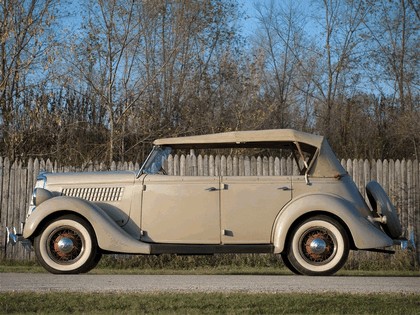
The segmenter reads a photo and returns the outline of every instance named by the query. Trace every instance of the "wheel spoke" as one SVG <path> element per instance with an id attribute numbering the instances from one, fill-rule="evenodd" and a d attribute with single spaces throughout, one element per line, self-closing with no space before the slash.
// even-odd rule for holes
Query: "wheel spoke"
<path id="1" fill-rule="evenodd" d="M 72 229 L 63 227 L 56 230 L 52 233 L 49 239 L 49 252 L 51 259 L 57 262 L 66 263 L 70 263 L 77 259 L 80 255 L 82 251 L 83 245 L 83 241 L 81 237 L 77 231 Z"/>
<path id="2" fill-rule="evenodd" d="M 307 260 L 316 263 L 322 263 L 329 260 L 333 254 L 335 247 L 333 238 L 329 234 L 327 230 L 323 229 L 315 229 L 310 231 L 303 236 L 301 244 L 302 244 L 302 253 Z M 322 248 L 316 250 L 314 244 L 322 244 Z"/>

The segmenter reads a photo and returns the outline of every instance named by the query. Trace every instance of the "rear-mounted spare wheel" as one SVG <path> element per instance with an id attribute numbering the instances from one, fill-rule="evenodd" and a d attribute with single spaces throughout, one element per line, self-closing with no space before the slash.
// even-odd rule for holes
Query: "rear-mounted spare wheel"
<path id="1" fill-rule="evenodd" d="M 402 233 L 402 228 L 398 216 L 397 212 L 394 206 L 391 202 L 387 194 L 379 183 L 375 181 L 370 181 L 366 186 L 366 190 L 368 198 L 375 215 L 382 217 L 386 217 L 386 220 L 381 221 L 381 225 L 386 234 L 395 239 L 400 237 Z"/>

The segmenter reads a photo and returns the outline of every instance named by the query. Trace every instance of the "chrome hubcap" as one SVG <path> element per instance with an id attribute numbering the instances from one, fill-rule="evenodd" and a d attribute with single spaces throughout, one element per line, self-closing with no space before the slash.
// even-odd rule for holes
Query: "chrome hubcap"
<path id="1" fill-rule="evenodd" d="M 317 238 L 313 240 L 312 241 L 310 244 L 310 247 L 311 251 L 315 254 L 319 254 L 323 253 L 326 249 L 327 244 L 326 243 L 325 241 L 319 238 Z"/>
<path id="2" fill-rule="evenodd" d="M 74 248 L 73 241 L 69 238 L 63 237 L 65 238 L 59 239 L 61 240 L 57 243 L 58 249 L 58 250 L 66 254 L 70 253 L 73 249 Z"/>

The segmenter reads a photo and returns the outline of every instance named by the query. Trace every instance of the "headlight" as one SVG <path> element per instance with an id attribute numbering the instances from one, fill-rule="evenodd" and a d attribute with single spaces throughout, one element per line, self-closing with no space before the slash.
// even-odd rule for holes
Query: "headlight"
<path id="1" fill-rule="evenodd" d="M 34 210 L 35 210 L 36 206 L 40 204 L 44 201 L 52 197 L 52 193 L 44 189 L 46 187 L 47 177 L 45 172 L 41 172 L 38 176 L 36 182 L 35 187 L 33 191 L 32 196 L 30 200 L 30 205 L 26 217 L 29 217 Z"/>
<path id="2" fill-rule="evenodd" d="M 41 188 L 37 187 L 39 188 L 35 188 L 33 192 L 31 202 L 31 206 L 37 206 L 41 204 L 43 202 L 53 197 L 52 193 L 49 191 L 45 189 Z"/>

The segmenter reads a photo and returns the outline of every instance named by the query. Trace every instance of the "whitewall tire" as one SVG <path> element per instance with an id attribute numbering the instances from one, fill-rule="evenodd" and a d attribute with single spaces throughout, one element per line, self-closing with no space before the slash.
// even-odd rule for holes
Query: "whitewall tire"
<path id="1" fill-rule="evenodd" d="M 330 275 L 338 271 L 343 266 L 347 259 L 349 251 L 349 240 L 345 230 L 336 220 L 324 215 L 320 215 L 308 219 L 297 225 L 292 231 L 288 239 L 287 250 L 285 254 L 292 271 L 299 274 L 316 276 L 317 275 Z"/>
<path id="2" fill-rule="evenodd" d="M 94 268 L 101 258 L 101 254 L 98 250 L 95 234 L 91 226 L 83 219 L 75 215 L 65 215 L 54 220 L 45 225 L 41 232 L 34 240 L 35 253 L 37 258 L 41 265 L 51 273 L 60 274 L 71 274 L 84 273 Z"/>

